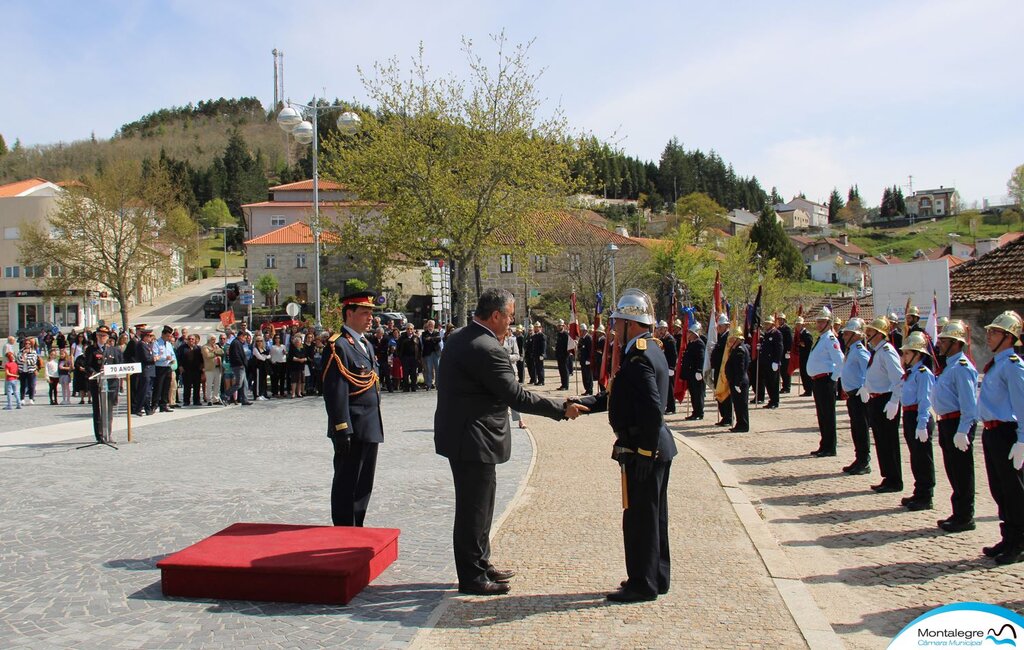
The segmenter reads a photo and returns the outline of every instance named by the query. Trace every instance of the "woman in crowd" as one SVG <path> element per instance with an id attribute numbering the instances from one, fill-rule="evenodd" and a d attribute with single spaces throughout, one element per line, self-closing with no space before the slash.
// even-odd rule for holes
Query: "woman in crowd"
<path id="1" fill-rule="evenodd" d="M 311 393 L 317 395 L 322 395 L 321 381 L 325 350 L 324 339 L 321 337 L 313 337 L 312 343 L 307 346 L 309 375 L 307 381 L 307 394 Z"/>
<path id="2" fill-rule="evenodd" d="M 267 401 L 268 383 L 268 377 L 271 363 L 270 359 L 271 355 L 270 349 L 267 345 L 262 329 L 254 339 L 247 375 L 252 381 L 251 388 L 256 400 L 261 401 Z"/>
<path id="3" fill-rule="evenodd" d="M 84 347 L 73 354 L 73 379 L 72 381 L 73 395 L 77 395 L 80 399 L 79 404 L 84 404 L 87 398 L 91 404 L 91 394 L 88 389 L 88 372 L 86 366 L 86 360 L 84 354 Z"/>
<path id="4" fill-rule="evenodd" d="M 45 365 L 46 374 L 48 382 L 48 395 L 50 405 L 58 405 L 57 397 L 58 393 L 59 373 L 59 367 L 58 354 L 56 350 L 51 350 Z"/>
<path id="5" fill-rule="evenodd" d="M 32 337 L 27 337 L 24 342 L 23 347 L 18 357 L 21 400 L 27 405 L 34 405 L 34 398 L 37 372 L 43 366 L 36 349 L 36 339 Z"/>
<path id="6" fill-rule="evenodd" d="M 60 349 L 58 365 L 58 379 L 61 391 L 61 404 L 65 405 L 70 404 L 70 389 L 71 375 L 73 368 L 67 347 Z"/>
<path id="7" fill-rule="evenodd" d="M 5 376 L 5 392 L 7 403 L 3 410 L 12 410 L 12 398 L 15 400 L 17 410 L 22 408 L 18 385 L 20 374 L 19 365 L 15 358 L 15 352 L 8 350 L 5 355 L 5 362 L 4 366 Z"/>
<path id="8" fill-rule="evenodd" d="M 286 379 L 288 350 L 283 344 L 280 334 L 275 334 L 273 338 L 273 342 L 270 348 L 271 374 L 271 390 L 272 396 L 276 398 L 285 396 L 285 385 Z"/>
<path id="9" fill-rule="evenodd" d="M 210 335 L 202 350 L 205 377 L 206 405 L 222 404 L 221 395 L 221 382 L 223 369 L 224 349 L 218 344 L 216 336 Z"/>
<path id="10" fill-rule="evenodd" d="M 291 336 L 291 345 L 289 348 L 287 358 L 288 368 L 288 372 L 291 383 L 291 398 L 298 398 L 303 397 L 303 389 L 305 373 L 309 372 L 307 364 L 308 360 L 303 334 L 293 333 Z"/>

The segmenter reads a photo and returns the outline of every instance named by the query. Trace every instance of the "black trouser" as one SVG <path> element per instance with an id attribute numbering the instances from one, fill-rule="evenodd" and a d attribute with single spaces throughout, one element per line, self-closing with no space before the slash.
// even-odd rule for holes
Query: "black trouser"
<path id="1" fill-rule="evenodd" d="M 183 396 L 182 405 L 187 406 L 194 404 L 198 406 L 202 404 L 201 399 L 201 370 L 184 370 L 181 374 L 183 389 Z"/>
<path id="2" fill-rule="evenodd" d="M 627 579 L 626 590 L 646 596 L 652 596 L 669 591 L 671 567 L 668 530 L 668 514 L 667 491 L 671 462 L 655 462 L 648 476 L 642 481 L 638 479 L 633 465 L 626 462 L 625 469 L 628 507 L 624 509 L 622 523 Z"/>
<path id="3" fill-rule="evenodd" d="M 113 380 L 113 384 L 108 380 L 106 399 L 107 403 L 107 418 L 105 430 L 104 429 L 101 414 L 100 386 L 96 380 L 89 380 L 88 385 L 92 401 L 92 411 L 94 435 L 98 442 L 110 441 L 114 411 L 118 396 L 118 389 L 117 380 Z"/>
<path id="4" fill-rule="evenodd" d="M 930 416 L 927 423 L 928 439 L 924 442 L 917 440 L 916 435 L 918 413 L 916 409 L 910 411 L 903 409 L 903 435 L 909 450 L 911 470 L 914 477 L 914 488 L 912 497 L 916 500 L 931 501 L 933 496 L 935 483 L 935 474 L 932 439 L 934 428 L 934 421 Z"/>
<path id="5" fill-rule="evenodd" d="M 331 494 L 332 523 L 336 526 L 354 526 L 362 528 L 373 488 L 378 447 L 378 443 L 369 443 L 358 441 L 352 441 L 349 453 L 340 453 L 340 436 L 332 439 L 334 446 L 334 456 L 333 460 L 334 472 Z"/>
<path id="6" fill-rule="evenodd" d="M 274 396 L 279 396 L 285 394 L 286 388 L 287 363 L 271 363 L 271 391 Z"/>
<path id="7" fill-rule="evenodd" d="M 572 361 L 570 356 L 565 356 L 563 357 L 556 357 L 560 381 L 560 387 L 569 387 L 569 375 Z"/>
<path id="8" fill-rule="evenodd" d="M 789 359 L 784 355 L 783 361 L 781 363 L 780 368 L 781 388 L 781 392 L 786 393 L 790 392 L 791 388 L 791 375 L 789 371 Z"/>
<path id="9" fill-rule="evenodd" d="M 766 390 L 768 397 L 768 404 L 773 404 L 777 405 L 779 402 L 779 371 L 772 369 L 770 362 L 766 361 L 760 365 L 760 372 L 759 383 L 757 391 L 757 401 L 760 402 L 764 400 Z"/>
<path id="10" fill-rule="evenodd" d="M 749 384 L 745 381 L 742 385 L 738 386 L 739 392 L 736 391 L 737 386 L 730 386 L 731 394 L 732 407 L 735 412 L 735 428 L 742 430 L 749 430 L 749 410 L 747 401 L 749 396 Z"/>
<path id="11" fill-rule="evenodd" d="M 1024 543 L 1024 473 L 1020 470 L 1016 470 L 1008 459 L 1011 448 L 1016 441 L 1017 422 L 1004 422 L 993 428 L 985 428 L 982 434 L 983 449 L 988 480 L 991 493 L 996 504 L 1001 526 L 1003 540 L 1009 543 Z"/>
<path id="12" fill-rule="evenodd" d="M 529 377 L 529 382 L 531 385 L 536 383 L 536 375 L 534 359 L 532 355 L 528 355 L 525 360 L 525 364 Z"/>
<path id="13" fill-rule="evenodd" d="M 672 414 L 676 413 L 676 402 L 674 390 L 675 380 L 674 376 L 670 375 L 668 379 L 668 392 L 665 411 L 666 414 Z"/>
<path id="14" fill-rule="evenodd" d="M 268 390 L 268 371 L 270 366 L 269 362 L 264 361 L 254 364 L 253 381 L 253 392 L 256 397 L 262 396 L 267 398 Z"/>
<path id="15" fill-rule="evenodd" d="M 731 424 L 733 421 L 733 412 L 732 403 L 733 405 L 732 390 L 730 386 L 730 396 L 724 401 L 718 402 L 718 409 L 720 416 L 720 421 L 725 424 Z M 714 390 L 717 385 L 717 378 L 712 385 L 712 391 L 714 394 Z"/>
<path id="16" fill-rule="evenodd" d="M 58 393 L 57 389 L 59 381 L 58 377 L 48 377 L 48 381 L 49 387 L 48 393 L 50 404 L 54 405 L 58 403 Z"/>
<path id="17" fill-rule="evenodd" d="M 545 380 L 544 371 L 544 361 L 543 356 L 539 358 L 534 358 L 534 372 L 536 379 L 537 385 L 543 385 Z"/>
<path id="18" fill-rule="evenodd" d="M 883 484 L 899 489 L 903 489 L 901 458 L 899 440 L 899 412 L 893 420 L 888 419 L 885 414 L 885 406 L 892 397 L 892 393 L 883 393 L 876 397 L 871 398 L 867 404 L 868 418 L 875 444 L 879 467 Z"/>
<path id="19" fill-rule="evenodd" d="M 868 420 L 867 406 L 854 391 L 847 392 L 848 396 L 846 402 L 848 415 L 850 420 L 851 436 L 855 452 L 855 464 L 867 466 L 870 462 L 870 438 Z"/>
<path id="20" fill-rule="evenodd" d="M 453 547 L 459 586 L 467 586 L 487 581 L 486 573 L 490 566 L 490 532 L 493 516 L 496 486 L 495 464 L 449 459 L 454 482 L 456 503 L 453 533 Z"/>
<path id="21" fill-rule="evenodd" d="M 418 361 L 415 357 L 402 357 L 401 362 L 403 373 L 402 383 L 403 389 L 417 391 L 418 373 L 419 368 Z"/>
<path id="22" fill-rule="evenodd" d="M 156 371 L 150 408 L 153 409 L 158 406 L 162 409 L 166 409 L 168 404 L 171 368 L 168 366 L 156 366 L 155 371 Z"/>
<path id="23" fill-rule="evenodd" d="M 966 522 L 972 520 L 974 516 L 975 492 L 975 469 L 973 452 L 974 448 L 975 427 L 973 423 L 967 435 L 971 445 L 967 451 L 958 450 L 952 442 L 960 424 L 960 417 L 938 420 L 939 445 L 942 452 L 944 469 L 952 489 L 951 501 L 952 511 L 952 519 L 957 522 Z"/>
<path id="24" fill-rule="evenodd" d="M 806 368 L 807 364 L 807 358 L 800 358 L 799 371 L 801 376 L 802 390 L 803 393 L 811 393 L 812 380 Z"/>
<path id="25" fill-rule="evenodd" d="M 139 374 L 138 385 L 133 389 L 132 402 L 132 412 L 139 413 L 146 409 L 147 413 L 152 411 L 151 404 L 154 376 L 143 374 Z"/>
<path id="26" fill-rule="evenodd" d="M 705 389 L 705 382 L 702 380 L 689 382 L 689 389 L 692 411 L 692 415 L 696 416 L 703 417 L 704 413 Z"/>
<path id="27" fill-rule="evenodd" d="M 836 383 L 829 374 L 812 381 L 812 393 L 814 401 L 820 435 L 819 450 L 828 453 L 835 453 L 837 444 L 836 426 Z"/>
<path id="28" fill-rule="evenodd" d="M 581 375 L 584 391 L 587 395 L 593 393 L 593 376 L 592 367 L 590 361 L 586 360 L 581 362 Z"/>
<path id="29" fill-rule="evenodd" d="M 525 369 L 525 365 L 524 361 L 520 358 L 516 363 L 516 367 L 518 379 L 519 383 L 524 383 L 525 375 L 524 376 Z"/>

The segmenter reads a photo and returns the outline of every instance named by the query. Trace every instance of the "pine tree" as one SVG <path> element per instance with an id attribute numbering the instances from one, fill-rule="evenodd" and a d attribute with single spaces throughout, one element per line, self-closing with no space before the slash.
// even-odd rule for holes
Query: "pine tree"
<path id="1" fill-rule="evenodd" d="M 904 194 L 899 186 L 894 186 L 894 199 L 895 215 L 906 215 L 907 212 Z"/>
<path id="2" fill-rule="evenodd" d="M 884 190 L 880 205 L 880 211 L 879 216 L 884 219 L 890 219 L 894 214 L 893 195 L 891 187 L 886 187 Z"/>
<path id="3" fill-rule="evenodd" d="M 8 149 L 5 141 L 1 133 L 0 136 L 0 158 L 8 153 Z"/>
<path id="4" fill-rule="evenodd" d="M 793 243 L 786 234 L 781 223 L 777 219 L 774 209 L 770 206 L 765 206 L 758 219 L 750 229 L 750 242 L 754 244 L 758 253 L 765 259 L 776 260 L 779 266 L 780 273 L 791 279 L 796 280 L 802 279 L 805 274 L 805 267 L 802 256 Z"/>
<path id="5" fill-rule="evenodd" d="M 829 223 L 833 223 L 837 221 L 839 211 L 845 206 L 845 202 L 836 188 L 834 188 L 831 193 L 828 205 L 828 219 Z"/>
<path id="6" fill-rule="evenodd" d="M 847 201 L 848 202 L 854 201 L 861 202 L 861 197 L 859 193 L 859 187 L 855 184 L 850 187 L 848 192 Z"/>
<path id="7" fill-rule="evenodd" d="M 778 194 L 777 188 L 773 186 L 771 190 L 770 197 L 770 205 L 773 206 L 778 205 L 784 203 L 784 201 L 779 193 Z"/>

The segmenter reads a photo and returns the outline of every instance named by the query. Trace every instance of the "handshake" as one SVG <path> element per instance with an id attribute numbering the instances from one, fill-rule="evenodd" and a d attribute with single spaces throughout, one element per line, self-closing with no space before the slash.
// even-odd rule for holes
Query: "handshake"
<path id="1" fill-rule="evenodd" d="M 589 408 L 575 401 L 576 398 L 567 398 L 563 405 L 563 416 L 565 419 L 574 420 L 582 414 L 591 412 Z"/>

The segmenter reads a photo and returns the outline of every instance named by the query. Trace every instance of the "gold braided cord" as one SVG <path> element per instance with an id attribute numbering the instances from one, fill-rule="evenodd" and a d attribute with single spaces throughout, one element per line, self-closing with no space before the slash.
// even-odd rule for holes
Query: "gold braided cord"
<path id="1" fill-rule="evenodd" d="M 331 359 L 337 367 L 339 372 L 342 376 L 353 388 L 349 394 L 350 397 L 357 396 L 365 392 L 378 383 L 379 379 L 377 374 L 371 370 L 364 374 L 357 374 L 352 372 L 343 364 L 333 345 L 331 351 Z M 327 373 L 331 366 L 330 361 L 325 367 L 322 379 L 326 380 Z"/>

